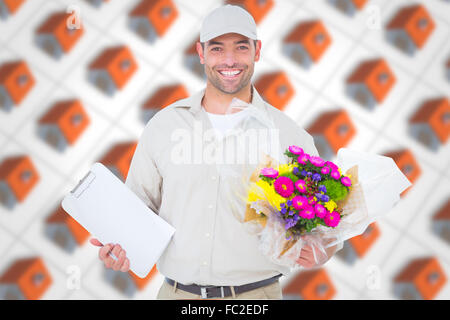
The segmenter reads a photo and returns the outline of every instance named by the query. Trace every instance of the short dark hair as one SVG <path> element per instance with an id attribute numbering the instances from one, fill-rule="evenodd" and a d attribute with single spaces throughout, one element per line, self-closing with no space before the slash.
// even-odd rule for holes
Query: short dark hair
<path id="1" fill-rule="evenodd" d="M 203 51 L 205 48 L 205 42 L 200 42 L 202 46 Z M 258 40 L 253 39 L 254 45 L 256 49 L 257 42 Z"/>

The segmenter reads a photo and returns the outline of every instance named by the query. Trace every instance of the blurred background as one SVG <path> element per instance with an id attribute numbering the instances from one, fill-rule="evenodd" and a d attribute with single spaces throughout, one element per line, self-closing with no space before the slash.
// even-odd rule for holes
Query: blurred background
<path id="1" fill-rule="evenodd" d="M 107 271 L 98 259 L 98 250 L 88 242 L 90 235 L 61 209 L 60 202 L 96 161 L 102 162 L 124 181 L 138 139 L 147 121 L 160 109 L 203 88 L 206 81 L 195 50 L 202 18 L 211 10 L 226 3 L 240 4 L 251 13 L 258 25 L 258 35 L 262 42 L 261 60 L 255 65 L 254 84 L 264 99 L 284 112 L 311 134 L 322 157 L 333 160 L 340 146 L 390 156 L 413 184 L 392 211 L 369 227 L 364 234 L 346 241 L 343 249 L 321 268 L 297 271 L 281 278 L 285 299 L 450 299 L 450 147 L 448 140 L 450 133 L 450 1 L 440 0 L 417 1 L 397 0 L 246 0 L 240 1 L 188 0 L 0 0 L 0 299 L 154 299 L 164 278 L 156 268 L 143 280 L 130 273 Z"/>

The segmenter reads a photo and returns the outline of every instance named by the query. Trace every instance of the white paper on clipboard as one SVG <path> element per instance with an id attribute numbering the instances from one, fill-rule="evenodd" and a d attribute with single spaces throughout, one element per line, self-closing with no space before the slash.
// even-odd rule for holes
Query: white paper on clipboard
<path id="1" fill-rule="evenodd" d="M 111 243 L 120 245 L 126 251 L 130 264 L 130 268 L 137 276 L 144 278 L 155 264 L 169 243 L 175 231 L 173 227 L 151 210 L 144 202 L 107 168 L 102 164 L 97 162 L 75 188 L 65 196 L 62 202 L 63 209 L 103 244 Z"/>

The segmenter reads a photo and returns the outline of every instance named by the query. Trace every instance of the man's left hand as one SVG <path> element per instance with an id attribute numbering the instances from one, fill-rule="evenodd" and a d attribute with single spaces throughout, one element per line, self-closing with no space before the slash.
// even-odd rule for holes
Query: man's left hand
<path id="1" fill-rule="evenodd" d="M 326 253 L 320 251 L 314 248 L 310 244 L 302 248 L 300 255 L 296 262 L 301 266 L 305 268 L 310 268 L 319 266 L 325 264 L 332 256 L 336 251 L 337 245 L 330 247 L 324 249 Z M 315 250 L 316 257 L 318 262 L 315 261 L 313 250 Z"/>

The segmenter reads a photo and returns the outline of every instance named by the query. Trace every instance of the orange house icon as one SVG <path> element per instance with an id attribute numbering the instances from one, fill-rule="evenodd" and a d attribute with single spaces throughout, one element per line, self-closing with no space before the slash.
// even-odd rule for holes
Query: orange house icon
<path id="1" fill-rule="evenodd" d="M 110 149 L 99 161 L 103 164 L 110 170 L 120 179 L 125 182 L 133 155 L 137 146 L 137 142 L 125 142 L 117 144 Z"/>
<path id="2" fill-rule="evenodd" d="M 65 54 L 71 51 L 72 49 L 84 33 L 84 29 L 81 25 L 69 28 L 68 25 L 72 15 L 65 12 L 58 12 L 51 15 L 36 31 L 36 44 L 52 57 L 56 59 L 60 59 Z"/>
<path id="3" fill-rule="evenodd" d="M 414 299 L 415 300 L 430 300 L 435 298 L 447 281 L 447 279 L 439 262 L 436 257 L 426 257 L 412 260 L 394 279 L 394 294 L 400 298 L 406 300 Z"/>
<path id="4" fill-rule="evenodd" d="M 446 66 L 446 71 L 447 79 L 450 83 L 450 57 L 447 61 Z"/>
<path id="5" fill-rule="evenodd" d="M 38 135 L 53 147 L 60 151 L 64 151 L 68 145 L 73 145 L 91 122 L 79 100 L 68 100 L 64 101 L 58 102 L 46 113 L 39 119 L 39 124 Z"/>
<path id="6" fill-rule="evenodd" d="M 383 59 L 374 59 L 361 63 L 351 75 L 350 75 L 346 81 L 346 94 L 363 106 L 368 108 L 369 110 L 373 110 L 376 105 L 382 103 L 396 82 L 396 78 L 386 61 Z"/>
<path id="7" fill-rule="evenodd" d="M 418 5 L 413 5 L 400 9 L 391 21 L 386 25 L 386 36 L 388 41 L 405 53 L 411 56 L 418 50 L 424 47 L 428 39 L 435 29 L 435 24 L 426 7 L 420 4 Z"/>
<path id="8" fill-rule="evenodd" d="M 11 110 L 13 106 L 18 106 L 23 101 L 26 96 L 35 85 L 35 80 L 29 69 L 25 61 L 11 61 L 13 62 L 8 62 L 0 66 L 0 108 L 4 109 L 7 112 Z"/>
<path id="9" fill-rule="evenodd" d="M 259 24 L 269 12 L 270 12 L 274 5 L 274 0 L 227 0 L 226 3 L 227 4 L 240 6 L 250 13 L 254 19 L 256 24 Z"/>
<path id="10" fill-rule="evenodd" d="M 198 36 L 197 39 L 192 42 L 185 50 L 184 53 L 183 62 L 185 67 L 192 72 L 197 76 L 202 79 L 206 79 L 206 75 L 204 71 L 204 66 L 200 61 L 196 48 L 196 43 L 200 41 Z"/>
<path id="11" fill-rule="evenodd" d="M 367 0 L 328 0 L 331 4 L 345 14 L 349 16 L 354 16 L 356 12 L 362 9 L 363 9 L 367 2 Z"/>
<path id="12" fill-rule="evenodd" d="M 292 31 L 283 39 L 283 53 L 290 58 L 302 66 L 308 68 L 313 64 L 318 62 L 332 42 L 332 39 L 322 22 L 318 20 L 303 22 L 296 25 Z"/>
<path id="13" fill-rule="evenodd" d="M 132 271 L 126 272 L 115 271 L 111 269 L 105 269 L 105 278 L 108 283 L 112 284 L 113 287 L 126 296 L 131 297 L 135 295 L 138 291 L 142 291 L 155 276 L 158 272 L 155 264 L 149 273 L 145 278 L 140 278 L 133 273 Z"/>
<path id="14" fill-rule="evenodd" d="M 436 235 L 440 237 L 445 241 L 450 244 L 450 199 L 447 200 L 447 201 L 433 217 L 432 220 L 433 220 L 432 225 L 433 231 Z"/>
<path id="15" fill-rule="evenodd" d="M 429 100 L 423 103 L 421 107 L 415 112 L 409 121 L 410 134 L 420 142 L 432 150 L 437 151 L 441 145 L 446 143 L 450 135 L 450 105 L 449 100 L 445 97 Z"/>
<path id="16" fill-rule="evenodd" d="M 48 238 L 50 239 L 57 245 L 64 250 L 72 254 L 76 248 L 86 242 L 89 236 L 89 232 L 85 229 L 75 220 L 71 216 L 65 212 L 61 206 L 57 206 L 59 207 L 45 220 L 46 224 L 45 228 L 45 232 Z"/>
<path id="17" fill-rule="evenodd" d="M 0 19 L 6 20 L 9 16 L 15 14 L 25 1 L 26 0 L 0 0 Z"/>
<path id="18" fill-rule="evenodd" d="M 94 6 L 98 8 L 105 2 L 109 2 L 109 0 L 86 0 Z"/>
<path id="19" fill-rule="evenodd" d="M 370 224 L 362 234 L 349 239 L 345 241 L 342 250 L 338 251 L 337 255 L 349 264 L 355 264 L 356 260 L 361 258 L 365 256 L 370 249 L 380 236 L 380 230 L 377 224 L 374 222 Z"/>
<path id="20" fill-rule="evenodd" d="M 267 73 L 259 77 L 255 84 L 255 87 L 262 97 L 265 100 L 271 105 L 282 111 L 284 110 L 286 106 L 295 94 L 295 89 L 294 89 L 285 72 L 281 71 L 277 71 L 273 72 Z"/>
<path id="21" fill-rule="evenodd" d="M 40 178 L 36 169 L 28 156 L 13 156 L 4 160 L 0 164 L 0 202 L 9 209 L 11 209 L 15 206 L 17 202 L 23 202 L 38 182 Z"/>
<path id="22" fill-rule="evenodd" d="M 347 146 L 355 135 L 356 134 L 356 130 L 346 110 L 344 109 L 339 109 L 322 113 L 308 128 L 307 131 L 312 135 L 316 147 L 321 157 L 325 159 L 332 159 L 337 153 L 340 148 Z"/>
<path id="23" fill-rule="evenodd" d="M 288 300 L 292 299 L 313 300 L 330 300 L 335 296 L 336 290 L 325 269 L 322 268 L 318 269 L 308 270 L 299 272 L 283 289 L 283 298 Z"/>
<path id="24" fill-rule="evenodd" d="M 0 278 L 0 299 L 5 300 L 24 300 L 39 300 L 44 294 L 52 283 L 52 279 L 42 259 L 38 257 L 18 259 L 10 266 Z"/>
<path id="25" fill-rule="evenodd" d="M 133 55 L 129 48 L 125 46 L 116 46 L 104 50 L 89 66 L 88 80 L 99 89 L 111 97 L 117 90 L 122 90 L 132 76 L 137 71 L 138 67 Z"/>
<path id="26" fill-rule="evenodd" d="M 156 92 L 143 104 L 142 109 L 143 109 L 142 118 L 143 122 L 146 123 L 159 111 L 172 103 L 181 99 L 188 98 L 189 94 L 187 90 L 183 84 L 171 84 L 173 85 L 168 85 L 158 88 Z"/>
<path id="27" fill-rule="evenodd" d="M 406 149 L 401 149 L 403 150 L 392 151 L 384 154 L 384 156 L 391 157 L 402 172 L 412 184 L 420 177 L 421 173 L 421 169 L 416 161 L 414 156 L 410 150 Z M 414 186 L 410 186 L 400 194 L 403 196 Z"/>
<path id="28" fill-rule="evenodd" d="M 129 27 L 141 37 L 145 40 L 151 43 L 155 41 L 158 38 L 164 36 L 164 35 L 177 18 L 179 13 L 174 3 L 170 0 L 141 0 L 141 2 L 131 11 L 129 19 Z"/>

